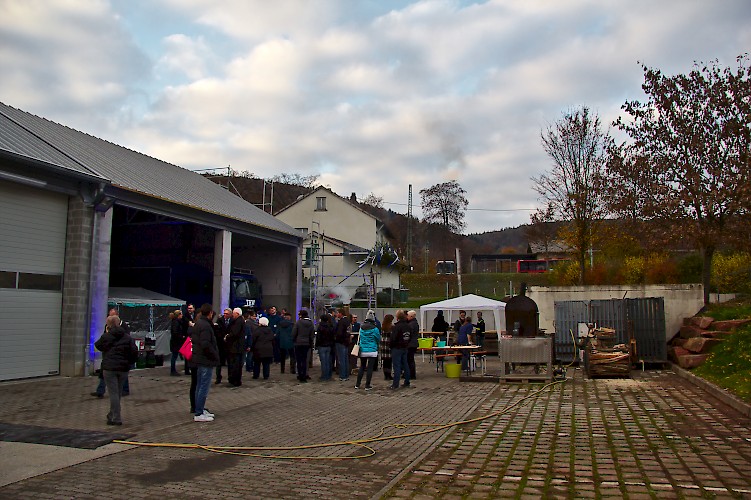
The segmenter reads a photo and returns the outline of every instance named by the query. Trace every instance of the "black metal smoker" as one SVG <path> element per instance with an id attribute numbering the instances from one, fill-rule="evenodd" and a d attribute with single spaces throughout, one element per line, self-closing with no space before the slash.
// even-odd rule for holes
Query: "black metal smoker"
<path id="1" fill-rule="evenodd" d="M 526 296 L 527 287 L 527 283 L 521 283 L 519 295 L 512 297 L 506 304 L 505 309 L 505 313 L 507 333 L 515 337 L 534 337 L 538 335 L 539 329 L 539 311 L 535 301 Z"/>

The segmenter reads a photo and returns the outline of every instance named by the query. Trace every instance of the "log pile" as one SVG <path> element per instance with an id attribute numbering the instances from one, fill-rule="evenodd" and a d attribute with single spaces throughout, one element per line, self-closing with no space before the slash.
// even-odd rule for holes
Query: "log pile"
<path id="1" fill-rule="evenodd" d="M 671 360 L 684 369 L 690 369 L 700 365 L 706 360 L 711 349 L 716 345 L 722 342 L 725 337 L 732 334 L 738 327 L 751 322 L 751 319 L 716 321 L 712 317 L 702 316 L 685 318 L 679 332 L 668 344 L 668 354 Z"/>
<path id="2" fill-rule="evenodd" d="M 607 377 L 629 377 L 631 366 L 631 355 L 629 345 L 623 344 L 614 345 L 615 339 L 615 330 L 608 328 L 595 328 L 589 332 L 589 342 L 585 351 L 585 365 L 587 374 L 590 378 Z"/>

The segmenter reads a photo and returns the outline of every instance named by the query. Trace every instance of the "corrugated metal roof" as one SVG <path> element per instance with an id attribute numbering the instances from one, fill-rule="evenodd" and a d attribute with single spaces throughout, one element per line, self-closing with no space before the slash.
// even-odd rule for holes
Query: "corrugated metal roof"
<path id="1" fill-rule="evenodd" d="M 167 201 L 283 233 L 300 237 L 300 232 L 197 173 L 126 148 L 0 103 L 0 148 L 19 155 L 59 166 L 74 173 L 98 176 L 108 181 L 114 186 L 152 198 Z"/>

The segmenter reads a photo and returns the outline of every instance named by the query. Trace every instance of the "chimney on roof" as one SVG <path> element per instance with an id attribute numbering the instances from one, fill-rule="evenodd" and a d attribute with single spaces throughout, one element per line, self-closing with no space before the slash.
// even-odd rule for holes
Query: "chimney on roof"
<path id="1" fill-rule="evenodd" d="M 357 199 L 355 191 L 354 193 L 353 191 L 350 197 L 350 201 L 353 203 L 357 203 Z"/>

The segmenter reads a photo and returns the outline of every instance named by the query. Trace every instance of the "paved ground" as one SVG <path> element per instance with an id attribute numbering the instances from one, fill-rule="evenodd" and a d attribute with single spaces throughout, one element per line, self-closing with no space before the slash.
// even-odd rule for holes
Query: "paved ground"
<path id="1" fill-rule="evenodd" d="M 150 448 L 111 444 L 93 451 L 0 441 L 0 495 L 4 498 L 173 498 L 305 498 L 309 497 L 518 498 L 751 498 L 751 433 L 748 419 L 669 371 L 633 372 L 633 379 L 587 380 L 576 370 L 568 370 L 568 381 L 545 388 L 540 384 L 499 384 L 462 382 L 436 374 L 432 364 L 418 364 L 417 387 L 391 392 L 381 377 L 374 378 L 374 392 L 354 391 L 354 381 L 298 384 L 292 374 L 281 375 L 274 366 L 271 381 L 245 381 L 243 387 L 212 386 L 207 406 L 218 415 L 215 423 L 193 424 L 188 405 L 189 377 L 169 377 L 167 367 L 132 372 L 132 395 L 124 399 L 124 426 L 116 431 L 133 434 L 136 441 L 168 443 L 197 443 L 216 446 L 294 446 L 360 439 L 379 435 L 387 424 L 444 424 L 473 418 L 474 422 L 429 433 L 370 443 L 376 455 L 351 461 L 338 458 L 371 453 L 364 448 L 349 446 L 263 452 L 323 459 L 284 460 L 242 456 L 175 447 Z M 0 422 L 108 432 L 114 428 L 104 425 L 108 402 L 90 397 L 96 378 L 57 378 L 0 384 Z M 415 433 L 435 428 L 429 425 L 384 429 L 384 435 Z"/>

